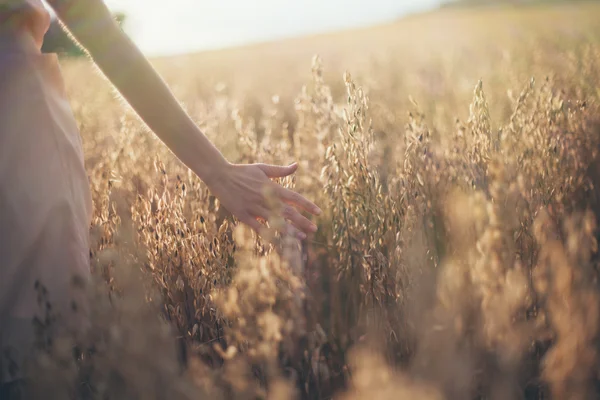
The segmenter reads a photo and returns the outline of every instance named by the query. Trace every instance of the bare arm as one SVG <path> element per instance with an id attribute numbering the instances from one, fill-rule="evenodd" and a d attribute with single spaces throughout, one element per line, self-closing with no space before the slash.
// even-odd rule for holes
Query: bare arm
<path id="1" fill-rule="evenodd" d="M 276 185 L 269 178 L 288 176 L 296 171 L 296 164 L 287 167 L 271 166 L 262 164 L 244 165 L 230 164 L 200 130 L 182 108 L 167 86 L 144 56 L 128 37 L 120 29 L 102 0 L 49 0 L 57 15 L 73 36 L 89 53 L 96 64 L 152 131 L 167 145 L 180 160 L 200 177 L 228 210 L 257 231 L 261 226 L 256 219 L 268 217 L 263 191 L 265 185 L 271 185 L 283 202 L 287 204 L 284 208 L 285 217 L 297 228 L 306 233 L 315 231 L 316 227 L 292 206 L 298 207 L 314 214 L 321 213 L 315 205 L 298 194 Z"/>
<path id="2" fill-rule="evenodd" d="M 139 50 L 120 29 L 107 8 L 101 0 L 51 0 L 50 2 L 58 16 L 78 42 L 87 50 L 96 64 L 153 132 L 190 168 L 208 183 L 214 172 L 225 165 L 226 161 L 219 152 L 207 139 L 183 110 L 166 85 Z"/>

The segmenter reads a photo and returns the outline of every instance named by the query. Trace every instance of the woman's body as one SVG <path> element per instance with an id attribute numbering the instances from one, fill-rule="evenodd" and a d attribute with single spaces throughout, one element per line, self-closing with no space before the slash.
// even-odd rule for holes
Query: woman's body
<path id="1" fill-rule="evenodd" d="M 85 281 L 88 276 L 88 228 L 91 215 L 91 198 L 83 163 L 82 149 L 78 131 L 66 98 L 56 56 L 40 54 L 43 36 L 49 25 L 49 17 L 40 0 L 0 0 L 0 348 L 0 384 L 20 377 L 15 368 L 21 365 L 33 338 L 32 317 L 44 318 L 46 300 L 39 302 L 38 294 L 47 292 L 47 299 L 63 317 L 65 323 L 83 323 L 68 316 L 75 315 L 72 304 L 77 301 L 76 286 L 71 285 L 74 275 Z M 263 193 L 264 186 L 271 186 L 286 205 L 284 213 L 299 238 L 317 228 L 292 206 L 296 206 L 314 214 L 320 213 L 316 206 L 299 195 L 275 184 L 269 178 L 286 176 L 295 172 L 296 166 L 236 165 L 228 163 L 186 114 L 145 58 L 119 28 L 101 0 L 48 0 L 58 16 L 103 72 L 144 121 L 174 153 L 177 157 L 198 175 L 231 213 L 256 230 L 261 226 L 256 218 L 266 218 L 268 213 Z"/>

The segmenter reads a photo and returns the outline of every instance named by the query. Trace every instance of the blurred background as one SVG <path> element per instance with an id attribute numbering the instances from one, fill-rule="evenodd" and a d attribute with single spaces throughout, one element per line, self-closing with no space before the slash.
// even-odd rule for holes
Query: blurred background
<path id="1" fill-rule="evenodd" d="M 116 18 L 145 54 L 152 56 L 174 55 L 204 50 L 210 50 L 293 37 L 373 25 L 393 21 L 411 14 L 444 7 L 479 6 L 493 6 L 499 4 L 511 4 L 515 5 L 556 2 L 551 0 L 373 0 L 368 2 L 363 0 L 332 0 L 326 1 L 314 0 L 294 1 L 258 0 L 251 2 L 239 0 L 172 0 L 167 3 L 154 0 L 106 0 L 106 4 L 114 11 Z M 57 51 L 74 55 L 82 54 L 70 41 L 54 20 L 53 28 L 48 32 L 45 51 Z"/>
<path id="2" fill-rule="evenodd" d="M 128 17 L 128 30 L 142 50 L 148 55 L 161 55 L 220 48 L 307 34 L 317 33 L 390 21 L 411 12 L 420 11 L 437 5 L 439 0 L 332 0 L 327 1 L 315 0 L 292 1 L 266 0 L 258 0 L 250 2 L 241 0 L 172 0 L 168 2 L 137 0 L 107 0 L 107 4 L 113 9 L 125 13 Z"/>

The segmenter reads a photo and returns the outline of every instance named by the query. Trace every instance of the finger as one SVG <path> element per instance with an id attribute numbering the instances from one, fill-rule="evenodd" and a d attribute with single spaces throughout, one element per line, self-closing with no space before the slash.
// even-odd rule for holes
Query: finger
<path id="1" fill-rule="evenodd" d="M 283 211 L 283 216 L 293 224 L 297 228 L 305 233 L 313 233 L 317 231 L 317 226 L 301 214 L 293 207 L 289 205 L 285 205 Z"/>
<path id="2" fill-rule="evenodd" d="M 295 237 L 299 240 L 305 240 L 307 237 L 307 235 L 296 228 L 296 227 L 289 223 L 286 223 L 285 229 L 286 231 L 285 233 L 289 236 Z"/>
<path id="3" fill-rule="evenodd" d="M 263 226 L 257 219 L 252 217 L 253 216 L 248 216 L 240 220 L 241 222 L 247 225 L 254 230 L 259 234 Z"/>
<path id="4" fill-rule="evenodd" d="M 272 214 L 272 213 L 269 209 L 264 206 L 258 205 L 256 205 L 251 208 L 251 212 L 250 213 L 252 216 L 260 218 L 266 221 L 268 221 Z"/>
<path id="5" fill-rule="evenodd" d="M 298 163 L 294 163 L 288 166 L 280 166 L 265 164 L 256 164 L 269 178 L 280 178 L 288 176 L 292 174 L 296 171 L 298 167 Z"/>
<path id="6" fill-rule="evenodd" d="M 287 203 L 295 205 L 308 212 L 315 215 L 320 215 L 322 211 L 316 205 L 299 194 L 291 190 L 281 187 L 280 192 L 279 192 L 282 199 Z"/>

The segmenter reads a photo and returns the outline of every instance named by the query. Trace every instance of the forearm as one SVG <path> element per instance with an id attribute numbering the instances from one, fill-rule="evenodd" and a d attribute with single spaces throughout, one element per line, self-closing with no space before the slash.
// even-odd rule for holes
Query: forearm
<path id="1" fill-rule="evenodd" d="M 210 181 L 227 162 L 218 150 L 199 129 L 179 104 L 165 83 L 143 55 L 112 19 L 106 7 L 100 2 L 93 11 L 94 19 L 85 23 L 79 22 L 87 20 L 79 14 L 74 22 L 70 23 L 71 15 L 68 9 L 56 11 L 75 38 L 89 53 L 99 68 L 152 131 L 169 147 L 178 158 L 205 181 Z"/>
<path id="2" fill-rule="evenodd" d="M 210 180 L 226 161 L 218 150 L 207 138 L 182 108 L 164 82 L 137 48 L 126 38 L 120 38 L 116 43 L 114 50 L 95 52 L 89 52 L 97 65 L 146 124 L 173 152 L 179 159 L 196 173 L 206 182 Z"/>

